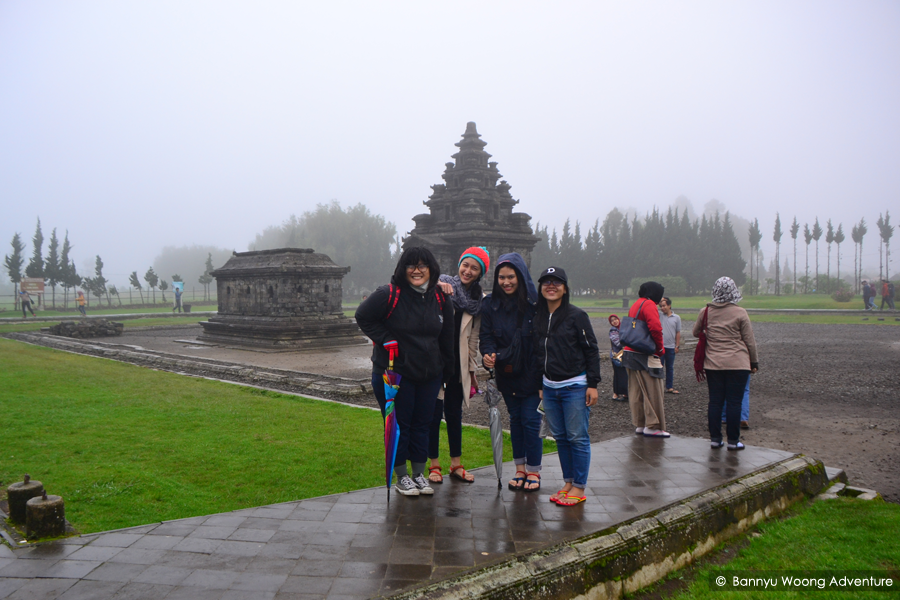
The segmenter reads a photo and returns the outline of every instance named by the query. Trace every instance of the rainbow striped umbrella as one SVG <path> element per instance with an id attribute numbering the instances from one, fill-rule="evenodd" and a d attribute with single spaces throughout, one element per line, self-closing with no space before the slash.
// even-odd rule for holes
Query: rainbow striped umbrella
<path id="1" fill-rule="evenodd" d="M 401 376 L 392 370 L 395 352 L 392 348 L 389 352 L 389 368 L 384 372 L 383 377 L 385 395 L 384 422 L 385 468 L 385 475 L 387 491 L 387 500 L 390 501 L 390 490 L 400 431 L 395 412 L 394 399 L 398 393 Z"/>

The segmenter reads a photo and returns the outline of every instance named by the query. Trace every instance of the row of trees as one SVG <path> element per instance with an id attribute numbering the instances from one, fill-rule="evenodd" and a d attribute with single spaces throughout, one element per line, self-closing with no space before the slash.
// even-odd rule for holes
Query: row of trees
<path id="1" fill-rule="evenodd" d="M 112 296 L 119 297 L 119 291 L 115 285 L 110 285 L 103 273 L 104 264 L 99 254 L 95 258 L 94 277 L 89 277 L 78 274 L 74 261 L 70 256 L 72 248 L 67 230 L 61 248 L 55 227 L 52 232 L 46 256 L 43 253 L 44 238 L 39 217 L 35 233 L 32 239 L 32 256 L 25 267 L 25 246 L 19 233 L 15 233 L 11 242 L 12 252 L 4 257 L 4 267 L 9 279 L 14 283 L 15 301 L 18 307 L 18 285 L 24 277 L 43 279 L 51 288 L 51 306 L 56 309 L 55 298 L 56 286 L 63 287 L 63 307 L 68 308 L 69 290 L 81 286 L 87 293 L 87 297 L 96 296 L 99 303 L 105 297 L 109 306 L 112 306 Z M 142 278 L 152 292 L 152 302 L 156 303 L 155 292 L 158 287 L 162 294 L 162 303 L 166 302 L 165 292 L 170 288 L 168 281 L 159 278 L 152 265 Z M 208 253 L 204 271 L 197 281 L 204 286 L 205 300 L 210 298 L 210 285 L 214 279 L 210 273 L 214 270 L 211 253 Z M 136 270 L 129 277 L 129 284 L 139 291 L 143 303 L 143 287 Z M 182 278 L 178 274 L 171 276 L 174 282 L 183 282 Z"/>
<path id="2" fill-rule="evenodd" d="M 686 293 L 695 294 L 710 290 L 717 278 L 728 275 L 741 285 L 746 281 L 745 266 L 729 213 L 691 220 L 686 210 L 680 214 L 678 209 L 669 208 L 664 216 L 657 208 L 643 218 L 630 218 L 617 209 L 611 210 L 601 224 L 598 218 L 583 239 L 579 221 L 572 229 L 570 219 L 566 221 L 559 236 L 556 231 L 537 225 L 536 232 L 542 238 L 532 253 L 532 266 L 536 276 L 547 265 L 557 264 L 565 268 L 576 291 L 599 293 L 615 293 L 619 290 L 625 291 L 635 278 L 681 277 L 686 282 Z"/>
<path id="3" fill-rule="evenodd" d="M 840 276 L 841 260 L 841 245 L 846 239 L 842 224 L 834 228 L 831 219 L 827 220 L 825 230 L 821 226 L 817 216 L 811 228 L 808 223 L 803 225 L 803 240 L 806 246 L 805 259 L 805 276 L 800 277 L 804 294 L 810 291 L 828 293 L 837 292 L 844 283 Z M 889 211 L 879 216 L 877 224 L 880 239 L 879 256 L 879 278 L 889 279 L 890 243 L 895 227 L 891 225 Z M 749 239 L 751 251 L 750 272 L 750 289 L 753 294 L 759 289 L 760 243 L 763 238 L 758 219 L 754 219 L 749 231 Z M 854 243 L 854 265 L 853 290 L 858 293 L 861 286 L 863 240 L 868 231 L 864 217 L 852 227 L 851 236 Z M 776 245 L 775 268 L 775 294 L 780 296 L 782 289 L 780 262 L 780 246 L 783 233 L 781 226 L 780 214 L 776 213 L 774 229 L 772 238 Z M 791 288 L 794 294 L 798 293 L 797 248 L 800 226 L 795 216 L 789 231 L 793 241 L 794 279 Z M 827 267 L 824 281 L 825 285 L 820 285 L 819 242 L 824 233 L 827 246 Z M 815 241 L 815 278 L 810 277 L 809 258 L 810 244 Z M 836 258 L 837 274 L 835 278 L 830 277 L 832 243 L 837 245 Z M 753 250 L 756 250 L 756 265 L 757 277 L 755 283 L 753 277 Z"/>

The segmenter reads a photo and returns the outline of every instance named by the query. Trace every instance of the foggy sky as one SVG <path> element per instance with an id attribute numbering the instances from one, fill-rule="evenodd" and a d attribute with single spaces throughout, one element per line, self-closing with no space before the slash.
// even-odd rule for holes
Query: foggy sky
<path id="1" fill-rule="evenodd" d="M 568 215 L 588 226 L 616 206 L 644 212 L 685 195 L 699 211 L 713 197 L 743 218 L 760 218 L 766 255 L 774 255 L 771 234 L 777 210 L 787 230 L 791 220 L 843 223 L 847 238 L 842 255 L 852 256 L 851 226 L 864 216 L 869 224 L 866 258 L 877 266 L 877 214 L 894 208 L 893 221 L 900 221 L 900 7 L 897 2 L 464 2 L 117 2 L 4 0 L 0 5 L 0 254 L 9 254 L 12 235 L 20 231 L 30 252 L 36 217 L 40 216 L 47 241 L 53 227 L 69 232 L 77 268 L 90 274 L 94 255 L 101 254 L 111 283 L 124 283 L 131 271 L 145 272 L 164 245 L 209 244 L 242 251 L 263 228 L 335 198 L 345 206 L 362 202 L 408 232 L 470 120 L 475 122 L 522 212 L 558 230 Z"/>

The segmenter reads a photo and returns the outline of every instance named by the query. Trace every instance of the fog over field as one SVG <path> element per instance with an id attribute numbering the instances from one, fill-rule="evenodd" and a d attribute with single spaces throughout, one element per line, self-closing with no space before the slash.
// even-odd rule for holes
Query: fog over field
<path id="1" fill-rule="evenodd" d="M 211 0 L 135 2 L 4 0 L 0 14 L 0 256 L 9 253 L 12 236 L 21 232 L 28 261 L 37 217 L 41 218 L 45 252 L 51 231 L 69 232 L 76 268 L 91 273 L 97 253 L 102 256 L 108 281 L 124 284 L 132 270 L 142 274 L 166 246 L 202 245 L 243 251 L 267 227 L 336 199 L 344 206 L 363 203 L 407 233 L 441 175 L 469 121 L 474 121 L 519 205 L 536 222 L 560 229 L 567 216 L 588 226 L 615 207 L 643 214 L 686 197 L 699 214 L 713 198 L 740 218 L 760 220 L 765 256 L 774 256 L 772 231 L 777 211 L 786 230 L 792 221 L 842 224 L 849 240 L 842 252 L 849 268 L 853 251 L 849 228 L 864 216 L 869 226 L 864 261 L 878 270 L 877 217 L 887 209 L 900 218 L 900 5 L 897 1 L 617 2 L 215 2 Z"/>

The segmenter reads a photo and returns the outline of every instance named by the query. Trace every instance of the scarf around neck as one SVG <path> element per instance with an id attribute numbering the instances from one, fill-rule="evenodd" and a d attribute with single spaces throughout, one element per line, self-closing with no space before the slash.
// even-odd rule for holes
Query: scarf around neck
<path id="1" fill-rule="evenodd" d="M 482 303 L 482 298 L 481 287 L 477 282 L 473 282 L 469 290 L 466 290 L 458 275 L 452 277 L 441 274 L 441 280 L 451 284 L 454 293 L 450 297 L 455 310 L 463 310 L 473 316 L 477 316 L 480 312 Z"/>

